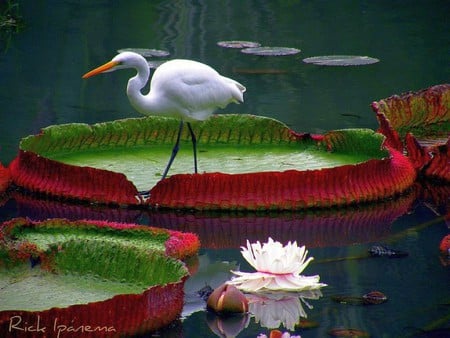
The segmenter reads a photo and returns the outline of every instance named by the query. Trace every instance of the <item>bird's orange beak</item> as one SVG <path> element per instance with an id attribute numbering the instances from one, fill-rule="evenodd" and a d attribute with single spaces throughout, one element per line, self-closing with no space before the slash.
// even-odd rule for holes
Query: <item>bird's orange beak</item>
<path id="1" fill-rule="evenodd" d="M 119 63 L 120 62 L 113 61 L 109 61 L 103 65 L 88 72 L 81 77 L 84 79 L 85 79 L 96 75 L 109 70 L 118 65 Z"/>

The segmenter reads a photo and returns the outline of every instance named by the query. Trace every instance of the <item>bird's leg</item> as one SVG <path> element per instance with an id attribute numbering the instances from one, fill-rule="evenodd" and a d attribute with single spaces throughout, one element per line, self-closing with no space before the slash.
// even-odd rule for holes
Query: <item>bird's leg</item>
<path id="1" fill-rule="evenodd" d="M 187 124 L 190 132 L 193 145 L 194 160 L 194 164 L 195 172 L 196 174 L 198 172 L 197 161 L 197 140 L 195 135 L 193 131 L 190 123 L 188 121 Z"/>
<path id="2" fill-rule="evenodd" d="M 179 148 L 179 144 L 181 135 L 183 128 L 183 120 L 181 120 L 180 123 L 177 137 L 176 142 L 172 150 L 172 152 L 171 156 L 162 176 L 161 180 L 163 180 L 165 179 L 172 164 L 178 152 Z"/>

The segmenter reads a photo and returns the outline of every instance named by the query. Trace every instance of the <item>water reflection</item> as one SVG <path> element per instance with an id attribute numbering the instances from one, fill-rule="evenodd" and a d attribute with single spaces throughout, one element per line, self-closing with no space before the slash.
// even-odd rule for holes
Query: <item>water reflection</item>
<path id="1" fill-rule="evenodd" d="M 29 217 L 35 220 L 43 220 L 48 218 L 87 219 L 113 220 L 126 223 L 139 223 L 176 230 L 196 233 L 199 237 L 203 248 L 213 249 L 226 248 L 238 248 L 245 245 L 247 239 L 251 242 L 266 241 L 268 237 L 272 237 L 281 242 L 294 241 L 309 248 L 313 247 L 342 246 L 379 240 L 391 234 L 391 225 L 393 221 L 410 210 L 415 200 L 415 196 L 412 192 L 399 198 L 384 202 L 357 206 L 353 207 L 294 212 L 266 213 L 237 213 L 166 211 L 142 210 L 135 209 L 113 208 L 105 206 L 64 202 L 33 196 L 15 191 L 11 197 L 15 200 L 16 216 Z"/>
<path id="2" fill-rule="evenodd" d="M 249 302 L 249 312 L 254 316 L 256 323 L 259 323 L 262 327 L 271 328 L 279 328 L 282 326 L 288 330 L 293 331 L 302 318 L 307 318 L 308 316 L 303 306 L 304 305 L 309 309 L 314 308 L 310 300 L 317 300 L 322 297 L 322 292 L 319 290 L 311 290 L 298 293 L 271 293 L 251 294 L 247 295 Z"/>
<path id="3" fill-rule="evenodd" d="M 248 89 L 246 102 L 232 111 L 273 117 L 286 123 L 297 131 L 320 132 L 325 130 L 354 127 L 378 128 L 368 105 L 373 101 L 397 93 L 424 88 L 449 81 L 448 36 L 450 2 L 439 0 L 399 2 L 381 1 L 199 1 L 83 1 L 23 2 L 20 13 L 26 25 L 24 30 L 12 36 L 6 52 L 0 55 L 0 107 L 0 161 L 7 165 L 16 155 L 20 139 L 49 124 L 72 122 L 94 123 L 137 115 L 129 106 L 124 87 L 128 74 L 90 84 L 83 83 L 80 77 L 89 67 L 113 56 L 118 48 L 135 47 L 168 49 L 172 57 L 195 59 L 209 64 L 246 85 Z M 442 266 L 437 255 L 437 244 L 449 230 L 448 218 L 450 188 L 423 186 L 407 196 L 379 204 L 327 211 L 313 211 L 279 215 L 213 215 L 182 213 L 157 213 L 45 200 L 17 193 L 4 198 L 0 210 L 1 220 L 22 216 L 40 219 L 55 217 L 104 219 L 164 226 L 199 233 L 209 259 L 208 263 L 238 260 L 237 248 L 248 239 L 265 241 L 269 235 L 281 241 L 295 240 L 317 250 L 315 268 L 324 280 L 332 281 L 308 316 L 321 320 L 318 330 L 300 332 L 303 338 L 327 336 L 327 329 L 343 325 L 363 328 L 376 337 L 423 333 L 412 327 L 449 326 L 447 305 L 441 305 L 448 293 L 448 269 Z M 273 46 L 278 45 L 300 48 L 302 56 L 271 59 L 250 56 L 216 46 L 216 42 L 230 39 L 246 39 Z M 411 255 L 401 262 L 384 259 L 349 260 L 336 258 L 349 256 L 362 249 L 356 244 L 380 240 L 396 242 Z M 368 55 L 381 59 L 380 63 L 362 68 L 324 68 L 300 63 L 301 58 L 329 54 L 347 54 Z M 381 306 L 363 310 L 330 303 L 328 296 L 337 293 L 362 294 L 373 289 L 374 284 L 382 287 L 391 300 Z M 159 335 L 166 337 L 212 336 L 203 311 L 197 311 Z M 251 320 L 240 336 L 255 337 L 262 329 Z M 274 74 L 249 74 L 238 69 L 275 69 Z M 320 260 L 334 258 L 332 262 L 320 264 Z"/>

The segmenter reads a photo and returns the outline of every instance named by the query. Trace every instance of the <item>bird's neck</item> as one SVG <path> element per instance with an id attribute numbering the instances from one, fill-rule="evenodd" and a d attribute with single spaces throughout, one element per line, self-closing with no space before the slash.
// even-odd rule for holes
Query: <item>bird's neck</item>
<path id="1" fill-rule="evenodd" d="M 132 106 L 141 113 L 146 114 L 153 110 L 151 106 L 150 93 L 146 95 L 142 94 L 141 90 L 145 87 L 149 79 L 150 73 L 150 69 L 147 65 L 140 67 L 136 67 L 137 72 L 136 76 L 129 79 L 127 87 L 127 95 Z"/>

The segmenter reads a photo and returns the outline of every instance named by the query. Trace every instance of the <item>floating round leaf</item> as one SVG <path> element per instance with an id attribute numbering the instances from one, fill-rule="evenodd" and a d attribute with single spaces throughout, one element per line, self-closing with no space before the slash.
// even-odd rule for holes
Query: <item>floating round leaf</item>
<path id="1" fill-rule="evenodd" d="M 118 53 L 126 52 L 126 51 L 130 52 L 134 52 L 139 54 L 145 57 L 166 57 L 170 55 L 169 51 L 153 49 L 137 48 L 125 48 L 117 50 Z"/>
<path id="2" fill-rule="evenodd" d="M 281 56 L 292 55 L 297 54 L 301 52 L 301 50 L 295 48 L 283 47 L 253 47 L 249 48 L 245 48 L 240 51 L 245 54 L 249 54 L 261 56 Z"/>
<path id="3" fill-rule="evenodd" d="M 96 328 L 104 327 L 118 335 L 129 336 L 159 329 L 167 325 L 179 316 L 183 307 L 184 284 L 188 276 L 188 271 L 182 262 L 168 255 L 167 243 L 171 241 L 175 234 L 178 245 L 192 247 L 192 243 L 180 233 L 157 228 L 97 221 L 80 221 L 72 222 L 61 219 L 54 219 L 41 222 L 33 222 L 27 219 L 19 218 L 3 223 L 0 227 L 0 271 L 0 282 L 2 286 L 2 301 L 0 305 L 0 332 L 6 332 L 11 318 L 18 315 L 25 322 L 34 322 L 38 317 L 43 326 L 53 327 L 56 318 L 61 325 L 82 326 Z M 31 270 L 29 258 L 33 258 L 31 262 Z"/>
<path id="4" fill-rule="evenodd" d="M 238 49 L 245 48 L 250 48 L 259 47 L 261 43 L 249 41 L 231 40 L 229 41 L 221 41 L 217 43 L 218 46 L 226 48 L 234 48 Z"/>
<path id="5" fill-rule="evenodd" d="M 189 147 L 182 147 L 172 169 L 173 175 L 163 180 L 160 173 L 167 160 L 167 155 L 175 141 L 178 122 L 175 118 L 152 117 L 120 120 L 92 125 L 78 124 L 61 125 L 44 128 L 41 133 L 22 139 L 18 156 L 9 166 L 12 180 L 17 186 L 54 196 L 107 204 L 156 206 L 179 209 L 205 209 L 287 210 L 349 204 L 378 200 L 401 193 L 411 186 L 415 178 L 415 172 L 408 160 L 401 152 L 383 146 L 383 136 L 367 129 L 350 129 L 329 132 L 325 135 L 298 134 L 276 120 L 248 115 L 232 115 L 220 114 L 200 123 L 193 124 L 201 150 L 200 167 L 201 175 L 184 174 L 192 165 L 192 155 Z M 181 136 L 182 145 L 190 141 L 189 131 L 185 131 Z M 145 199 L 137 192 L 150 189 L 150 198 Z M 350 178 L 354 184 L 343 186 L 337 183 Z"/>
<path id="6" fill-rule="evenodd" d="M 330 55 L 326 56 L 319 56 L 311 57 L 303 59 L 303 62 L 317 65 L 328 66 L 356 66 L 373 64 L 379 62 L 379 59 L 374 58 L 366 56 L 344 55 Z"/>

